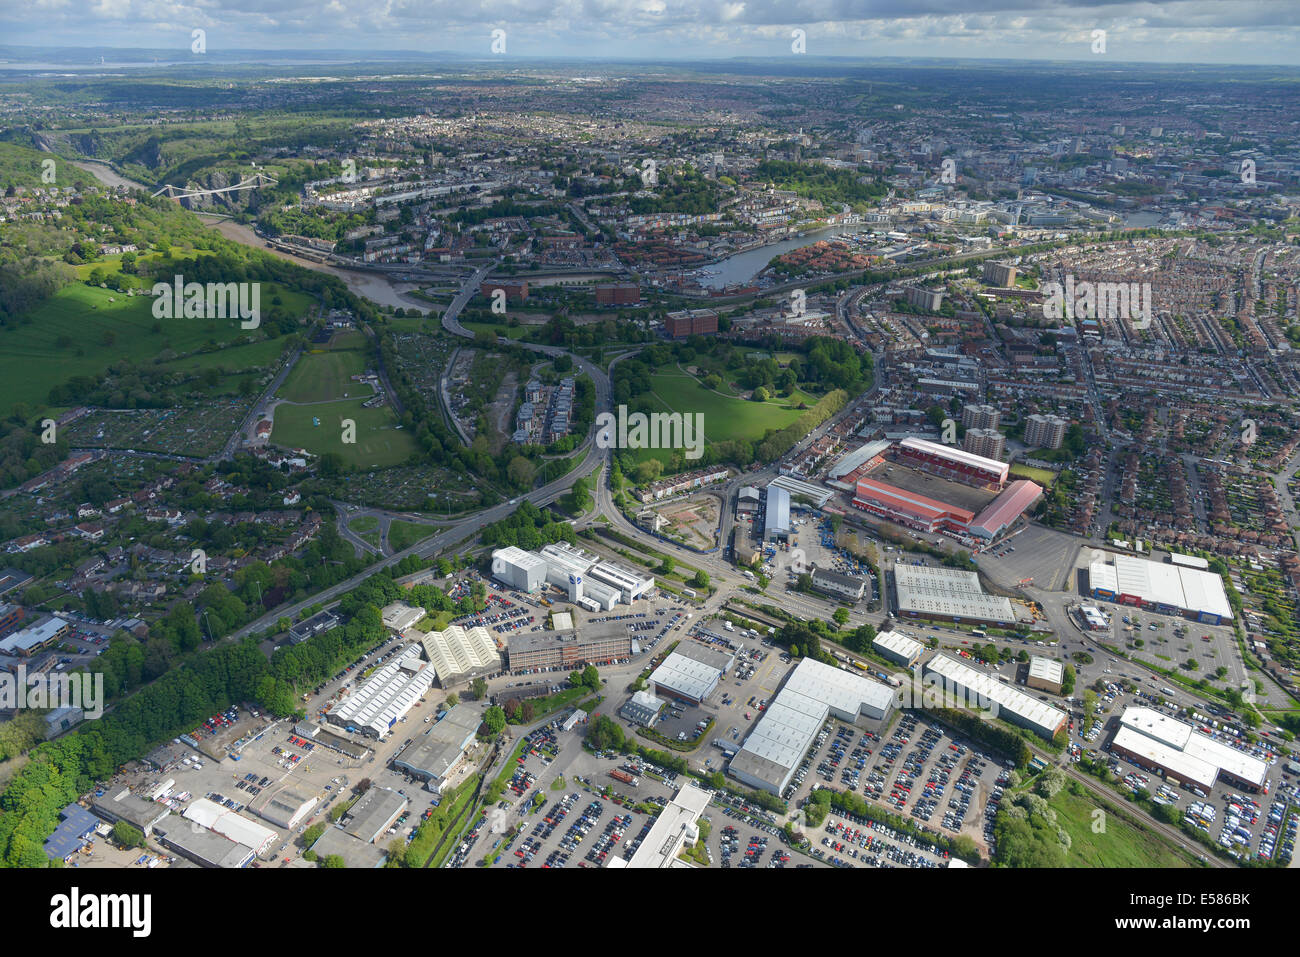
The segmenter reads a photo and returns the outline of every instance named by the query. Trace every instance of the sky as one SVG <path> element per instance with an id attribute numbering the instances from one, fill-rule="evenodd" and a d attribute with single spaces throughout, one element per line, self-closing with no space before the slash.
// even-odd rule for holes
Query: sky
<path id="1" fill-rule="evenodd" d="M 1204 64 L 1300 64 L 1300 0 L 884 0 L 85 0 L 0 0 L 0 41 L 4 44 L 93 48 L 142 47 L 177 50 L 179 57 L 189 58 L 195 30 L 202 30 L 208 52 L 221 49 L 394 51 L 416 50 L 502 57 L 559 56 L 684 59 L 813 55 L 863 57 L 904 56 L 986 59 L 1104 60 Z"/>

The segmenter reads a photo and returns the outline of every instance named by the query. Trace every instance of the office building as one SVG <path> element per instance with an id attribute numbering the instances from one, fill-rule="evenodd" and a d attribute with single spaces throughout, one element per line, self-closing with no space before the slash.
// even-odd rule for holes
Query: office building
<path id="1" fill-rule="evenodd" d="M 812 585 L 819 591 L 854 604 L 862 599 L 865 591 L 867 579 L 860 577 L 846 575 L 826 569 L 819 568 L 814 564 L 811 570 Z"/>
<path id="2" fill-rule="evenodd" d="M 627 622 L 585 622 L 572 631 L 546 631 L 511 634 L 507 639 L 507 653 L 510 669 L 514 671 L 559 667 L 571 670 L 590 664 L 605 664 L 631 656 L 635 632 L 630 630 Z"/>
<path id="3" fill-rule="evenodd" d="M 655 819 L 649 831 L 630 860 L 614 854 L 606 865 L 611 869 L 626 869 L 689 867 L 695 866 L 678 856 L 686 845 L 699 840 L 698 818 L 708 809 L 711 798 L 709 792 L 692 783 L 684 784 Z"/>

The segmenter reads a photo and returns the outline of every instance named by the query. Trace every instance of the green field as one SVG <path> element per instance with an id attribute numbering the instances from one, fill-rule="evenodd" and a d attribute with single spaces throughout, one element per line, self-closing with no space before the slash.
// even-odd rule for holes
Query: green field
<path id="1" fill-rule="evenodd" d="M 45 403 L 52 385 L 62 383 L 75 376 L 102 377 L 109 366 L 123 358 L 146 364 L 167 347 L 181 353 L 194 351 L 211 339 L 221 345 L 248 334 L 236 320 L 158 320 L 153 317 L 151 297 L 128 297 L 116 291 L 71 284 L 29 313 L 30 322 L 0 332 L 0 408 L 7 413 L 17 402 Z M 150 331 L 156 322 L 162 324 L 159 333 Z"/>
<path id="2" fill-rule="evenodd" d="M 436 533 L 437 529 L 431 526 L 394 519 L 390 523 L 388 534 L 388 541 L 390 549 L 394 552 L 399 552 L 424 539 Z"/>
<path id="3" fill-rule="evenodd" d="M 366 468 L 383 468 L 403 463 L 417 447 L 410 433 L 398 429 L 392 408 L 388 405 L 369 409 L 361 408 L 364 400 L 359 398 L 304 406 L 281 404 L 273 412 L 274 425 L 271 441 L 280 446 L 291 448 L 302 448 L 319 455 L 332 452 L 341 456 L 348 464 Z M 356 443 L 343 444 L 341 421 L 347 417 L 356 422 Z M 313 426 L 313 417 L 319 418 L 321 425 Z"/>
<path id="4" fill-rule="evenodd" d="M 773 399 L 762 403 L 724 396 L 709 390 L 688 374 L 678 371 L 656 373 L 653 377 L 653 399 L 664 411 L 702 413 L 706 441 L 710 443 L 730 439 L 759 440 L 770 430 L 783 428 L 796 420 L 801 413 L 796 407 L 801 401 L 812 407 L 816 400 L 796 390 L 792 396 Z M 674 450 L 656 449 L 640 449 L 629 452 L 637 462 L 657 457 L 667 465 Z"/>
<path id="5" fill-rule="evenodd" d="M 1070 835 L 1072 844 L 1067 856 L 1068 866 L 1080 868 L 1183 868 L 1193 866 L 1196 859 L 1171 846 L 1159 835 L 1137 828 L 1114 813 L 1106 813 L 1104 833 L 1093 833 L 1093 813 L 1097 806 L 1093 797 L 1072 795 L 1068 786 L 1048 802 L 1058 815 L 1058 822 Z"/>
<path id="6" fill-rule="evenodd" d="M 1018 463 L 1010 465 L 1009 473 L 1012 477 L 1027 479 L 1033 481 L 1046 489 L 1050 488 L 1057 478 L 1057 474 L 1051 470 Z"/>
<path id="7" fill-rule="evenodd" d="M 373 389 L 367 384 L 351 381 L 350 376 L 363 373 L 367 366 L 367 354 L 360 349 L 331 349 L 324 351 L 312 351 L 301 356 L 277 393 L 278 397 L 294 403 L 316 403 L 360 396 L 365 399 L 373 395 Z"/>

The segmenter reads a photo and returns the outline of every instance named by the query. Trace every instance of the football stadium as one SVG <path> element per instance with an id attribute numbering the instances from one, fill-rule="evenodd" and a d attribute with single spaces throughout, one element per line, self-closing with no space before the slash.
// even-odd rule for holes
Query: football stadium
<path id="1" fill-rule="evenodd" d="M 885 456 L 876 458 L 857 472 L 852 505 L 878 517 L 918 531 L 949 534 L 968 544 L 992 541 L 1013 524 L 1041 498 L 1043 489 L 1031 481 L 1019 480 L 1007 484 L 1008 465 L 957 448 L 910 437 L 893 446 Z"/>

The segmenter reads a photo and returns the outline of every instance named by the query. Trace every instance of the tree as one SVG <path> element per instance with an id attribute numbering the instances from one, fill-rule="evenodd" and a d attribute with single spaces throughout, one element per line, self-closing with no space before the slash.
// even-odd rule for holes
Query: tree
<path id="1" fill-rule="evenodd" d="M 624 747 L 625 739 L 623 729 L 607 715 L 599 715 L 587 725 L 586 742 L 590 748 L 597 751 L 606 750 L 620 750 Z"/>
<path id="2" fill-rule="evenodd" d="M 492 706 L 485 710 L 483 724 L 490 736 L 495 736 L 503 730 L 506 724 L 506 715 L 503 709 L 498 706 Z"/>
<path id="3" fill-rule="evenodd" d="M 707 573 L 702 570 L 699 570 L 692 579 L 692 585 L 696 588 L 707 588 L 709 584 L 709 577 Z"/>
<path id="4" fill-rule="evenodd" d="M 844 625 L 848 623 L 849 619 L 849 612 L 847 608 L 841 607 L 837 607 L 832 616 L 835 622 L 840 625 Z"/>
<path id="5" fill-rule="evenodd" d="M 587 665 L 582 671 L 580 677 L 580 683 L 594 691 L 599 690 L 600 686 L 600 678 L 597 668 L 593 665 Z"/>
<path id="6" fill-rule="evenodd" d="M 448 709 L 456 707 L 458 705 L 459 701 L 458 695 L 454 692 L 448 694 L 445 701 L 445 705 Z"/>
<path id="7" fill-rule="evenodd" d="M 534 703 L 530 700 L 525 700 L 521 706 L 520 713 L 521 722 L 526 724 L 532 721 L 535 715 L 535 708 Z"/>
<path id="8" fill-rule="evenodd" d="M 302 846 L 309 849 L 325 832 L 326 826 L 323 822 L 317 822 L 308 828 L 301 837 Z"/>
<path id="9" fill-rule="evenodd" d="M 471 683 L 470 688 L 470 692 L 475 700 L 482 700 L 485 696 L 487 692 L 487 682 L 481 677 L 477 677 Z"/>
<path id="10" fill-rule="evenodd" d="M 345 868 L 346 864 L 343 857 L 337 854 L 326 855 L 322 862 L 324 868 L 336 869 Z"/>
<path id="11" fill-rule="evenodd" d="M 145 839 L 143 834 L 138 828 L 126 821 L 119 821 L 114 824 L 112 833 L 114 840 L 124 847 L 132 848 L 145 846 Z"/>

